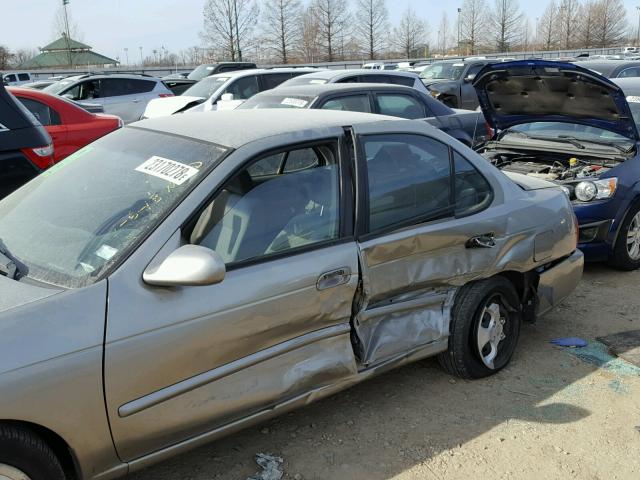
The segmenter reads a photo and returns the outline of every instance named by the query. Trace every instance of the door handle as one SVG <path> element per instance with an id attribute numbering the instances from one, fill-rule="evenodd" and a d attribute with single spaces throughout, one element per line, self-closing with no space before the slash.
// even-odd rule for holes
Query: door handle
<path id="1" fill-rule="evenodd" d="M 484 233 L 486 234 L 479 235 L 471 238 L 466 242 L 465 247 L 468 248 L 492 248 L 496 246 L 494 234 L 492 233 Z"/>
<path id="2" fill-rule="evenodd" d="M 348 282 L 351 276 L 351 271 L 349 267 L 343 267 L 338 269 L 323 273 L 318 278 L 316 286 L 317 290 L 323 290 L 335 287 L 344 284 Z"/>
<path id="3" fill-rule="evenodd" d="M 138 103 L 141 101 L 138 99 L 134 99 L 133 98 L 132 103 Z"/>

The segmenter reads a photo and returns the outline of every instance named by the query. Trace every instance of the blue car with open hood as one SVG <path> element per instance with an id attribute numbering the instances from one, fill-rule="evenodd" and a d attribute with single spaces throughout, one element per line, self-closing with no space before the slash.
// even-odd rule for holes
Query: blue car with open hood
<path id="1" fill-rule="evenodd" d="M 590 261 L 604 261 L 621 270 L 633 270 L 640 267 L 640 167 L 638 130 L 625 95 L 618 85 L 594 72 L 572 64 L 537 60 L 490 64 L 480 71 L 474 83 L 484 115 L 496 134 L 478 151 L 496 166 L 511 175 L 525 175 L 555 182 L 569 195 L 579 222 L 579 247 Z"/>

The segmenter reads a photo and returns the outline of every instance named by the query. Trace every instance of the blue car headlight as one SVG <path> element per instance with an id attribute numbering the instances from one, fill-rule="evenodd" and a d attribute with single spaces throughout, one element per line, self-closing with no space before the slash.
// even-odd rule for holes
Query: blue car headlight
<path id="1" fill-rule="evenodd" d="M 595 200 L 611 198 L 614 194 L 617 188 L 617 177 L 611 177 L 611 178 L 592 180 L 587 180 L 577 183 L 574 188 L 574 193 L 577 200 L 583 202 L 589 202 Z"/>

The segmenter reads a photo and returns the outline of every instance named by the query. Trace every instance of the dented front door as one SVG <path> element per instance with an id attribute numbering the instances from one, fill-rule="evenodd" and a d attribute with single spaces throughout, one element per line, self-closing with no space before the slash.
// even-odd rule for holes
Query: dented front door
<path id="1" fill-rule="evenodd" d="M 365 367 L 379 364 L 398 356 L 416 353 L 434 354 L 446 348 L 451 307 L 458 287 L 489 270 L 497 257 L 496 238 L 502 238 L 507 219 L 504 210 L 490 208 L 495 191 L 470 163 L 450 148 L 443 136 L 403 133 L 376 134 L 374 128 L 363 126 L 356 131 L 359 152 L 358 169 L 360 196 L 365 198 L 359 205 L 358 225 L 362 286 L 356 303 L 354 325 L 357 333 L 359 358 Z"/>

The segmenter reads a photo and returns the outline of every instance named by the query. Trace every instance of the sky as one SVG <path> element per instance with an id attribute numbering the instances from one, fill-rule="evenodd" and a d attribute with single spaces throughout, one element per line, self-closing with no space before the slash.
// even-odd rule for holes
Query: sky
<path id="1" fill-rule="evenodd" d="M 163 45 L 168 51 L 176 52 L 182 49 L 200 45 L 199 33 L 202 29 L 202 13 L 205 0 L 70 0 L 69 13 L 79 26 L 83 42 L 92 46 L 96 52 L 125 61 L 125 47 L 133 64 L 133 55 L 139 57 L 141 45 L 144 55 L 150 55 L 153 49 L 160 49 Z M 54 18 L 63 0 L 0 0 L 2 15 L 0 19 L 0 45 L 5 45 L 11 50 L 22 48 L 37 48 L 45 45 L 54 39 Z M 450 23 L 455 24 L 457 9 L 462 4 L 462 0 L 387 0 L 391 23 L 396 23 L 409 5 L 423 18 L 428 21 L 434 40 L 443 12 L 447 13 Z M 521 9 L 532 19 L 532 24 L 545 8 L 548 0 L 520 0 Z M 629 13 L 629 22 L 636 26 L 638 19 L 634 10 L 638 0 L 623 0 Z M 486 0 L 491 4 L 494 0 Z"/>

